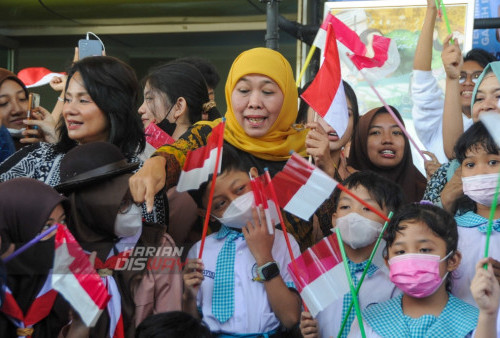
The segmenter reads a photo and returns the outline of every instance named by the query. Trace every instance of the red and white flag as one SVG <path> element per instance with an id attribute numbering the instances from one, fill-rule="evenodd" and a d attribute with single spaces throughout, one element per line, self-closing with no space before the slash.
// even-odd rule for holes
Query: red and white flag
<path id="1" fill-rule="evenodd" d="M 156 149 L 164 145 L 174 143 L 175 141 L 171 136 L 159 127 L 154 123 L 150 123 L 145 129 L 146 141 L 152 146 Z"/>
<path id="2" fill-rule="evenodd" d="M 254 198 L 254 206 L 261 206 L 264 210 L 269 233 L 272 234 L 274 233 L 274 227 L 279 224 L 280 224 L 279 215 L 278 216 L 279 209 L 273 201 L 271 194 L 265 174 L 264 174 L 256 178 L 251 178 L 251 187 L 253 192 Z"/>
<path id="3" fill-rule="evenodd" d="M 54 266 L 52 278 L 52 287 L 60 293 L 79 314 L 85 325 L 90 327 L 94 326 L 102 312 L 106 307 L 110 298 L 105 286 L 101 278 L 97 273 L 83 250 L 73 236 L 65 226 L 59 225 L 57 229 L 55 240 L 55 249 Z"/>
<path id="4" fill-rule="evenodd" d="M 370 81 L 375 81 L 388 75 L 395 71 L 398 67 L 400 63 L 400 58 L 396 43 L 392 40 L 379 34 L 368 34 L 367 45 L 362 41 L 358 34 L 339 19 L 328 12 L 319 30 L 313 43 L 317 48 L 324 49 L 327 41 L 327 28 L 330 23 L 334 29 L 337 41 L 340 58 L 349 70 L 355 74 L 356 68 L 352 63 L 358 64 L 358 68 L 363 69 L 365 75 Z M 348 60 L 350 58 L 352 62 Z"/>
<path id="5" fill-rule="evenodd" d="M 288 270 L 302 298 L 313 317 L 314 317 L 337 299 L 342 299 L 343 296 L 350 291 L 346 273 L 344 267 L 341 253 L 336 235 L 333 234 L 324 238 L 314 246 L 309 248 L 300 256 L 288 265 Z"/>
<path id="6" fill-rule="evenodd" d="M 338 183 L 332 178 L 316 167 L 308 162 L 295 152 L 288 161 L 282 171 L 275 175 L 272 180 L 277 196 L 279 204 L 284 210 L 305 220 L 309 220 L 312 215 L 331 194 Z"/>
<path id="7" fill-rule="evenodd" d="M 213 128 L 205 146 L 196 149 L 188 152 L 176 189 L 179 192 L 190 190 L 198 189 L 202 183 L 208 181 L 210 175 L 214 173 L 218 155 L 220 159 L 222 158 L 222 148 L 225 123 L 224 118 L 223 121 Z M 220 173 L 221 165 L 221 160 L 219 161 L 219 166 L 216 172 Z"/>
<path id="8" fill-rule="evenodd" d="M 341 73 L 341 69 L 335 34 L 331 24 L 327 26 L 327 38 L 326 47 L 323 49 L 324 53 L 324 60 L 312 83 L 301 96 L 308 104 L 315 111 L 331 126 L 334 128 L 339 138 L 343 136 L 348 125 L 349 117 L 346 98 L 342 81 Z"/>
<path id="9" fill-rule="evenodd" d="M 42 86 L 47 84 L 55 77 L 60 77 L 65 75 L 65 73 L 60 73 L 54 72 L 46 68 L 42 67 L 31 67 L 20 70 L 18 73 L 18 78 L 25 84 L 27 88 L 36 87 Z"/>

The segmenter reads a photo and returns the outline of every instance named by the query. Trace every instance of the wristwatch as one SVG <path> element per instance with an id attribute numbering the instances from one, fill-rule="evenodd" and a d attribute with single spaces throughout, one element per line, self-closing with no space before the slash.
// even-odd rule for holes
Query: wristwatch
<path id="1" fill-rule="evenodd" d="M 273 262 L 269 262 L 257 268 L 257 277 L 253 279 L 260 282 L 262 282 L 267 281 L 272 279 L 280 274 L 280 270 L 278 265 L 274 260 Z"/>

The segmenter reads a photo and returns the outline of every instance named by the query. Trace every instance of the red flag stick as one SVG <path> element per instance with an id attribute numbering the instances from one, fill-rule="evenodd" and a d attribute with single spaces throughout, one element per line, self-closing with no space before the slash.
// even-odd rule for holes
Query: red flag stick
<path id="1" fill-rule="evenodd" d="M 202 257 L 203 251 L 206 237 L 208 228 L 208 224 L 210 217 L 210 215 L 212 204 L 216 181 L 218 169 L 219 167 L 221 154 L 223 143 L 223 138 L 225 127 L 225 118 L 222 118 L 223 129 L 222 136 L 218 139 L 217 154 L 216 161 L 212 179 L 212 184 L 210 190 L 207 208 L 203 228 L 200 249 L 198 257 L 200 260 Z"/>
<path id="2" fill-rule="evenodd" d="M 389 218 L 385 215 L 383 214 L 372 206 L 367 203 L 360 198 L 356 195 L 350 191 L 344 186 L 338 182 L 337 187 L 349 195 L 368 208 L 380 217 L 385 221 L 388 222 L 389 220 Z"/>

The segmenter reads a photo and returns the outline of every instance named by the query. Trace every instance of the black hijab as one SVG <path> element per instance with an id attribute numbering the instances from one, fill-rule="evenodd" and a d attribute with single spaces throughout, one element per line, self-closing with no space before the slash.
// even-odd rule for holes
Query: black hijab
<path id="1" fill-rule="evenodd" d="M 2 241 L 0 249 L 0 253 L 4 253 L 12 244 L 17 248 L 28 242 L 41 232 L 54 208 L 61 203 L 67 210 L 66 198 L 58 193 L 51 187 L 39 181 L 29 178 L 16 178 L 0 184 L 0 234 Z M 6 264 L 7 272 L 7 284 L 23 313 L 27 311 L 45 282 L 49 271 L 52 267 L 54 254 L 54 236 L 50 239 L 39 242 Z M 67 321 L 68 305 L 59 295 L 49 316 L 35 326 L 35 331 L 33 337 L 50 337 L 57 333 Z M 8 319 L 3 316 L 0 320 L 0 336 L 10 336 L 15 330 Z"/>

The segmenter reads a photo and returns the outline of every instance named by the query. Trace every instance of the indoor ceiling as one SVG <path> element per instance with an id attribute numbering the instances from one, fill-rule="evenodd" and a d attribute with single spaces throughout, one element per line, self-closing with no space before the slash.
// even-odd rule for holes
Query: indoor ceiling
<path id="1" fill-rule="evenodd" d="M 0 10 L 2 17 L 0 24 L 0 35 L 9 36 L 63 35 L 80 34 L 87 31 L 91 27 L 103 34 L 128 34 L 182 32 L 223 31 L 236 30 L 255 30 L 265 28 L 265 17 L 266 3 L 262 3 L 258 0 L 217 0 L 213 1 L 195 0 L 0 0 Z M 297 0 L 284 0 L 279 2 L 279 13 L 290 19 L 295 19 L 297 14 Z"/>

